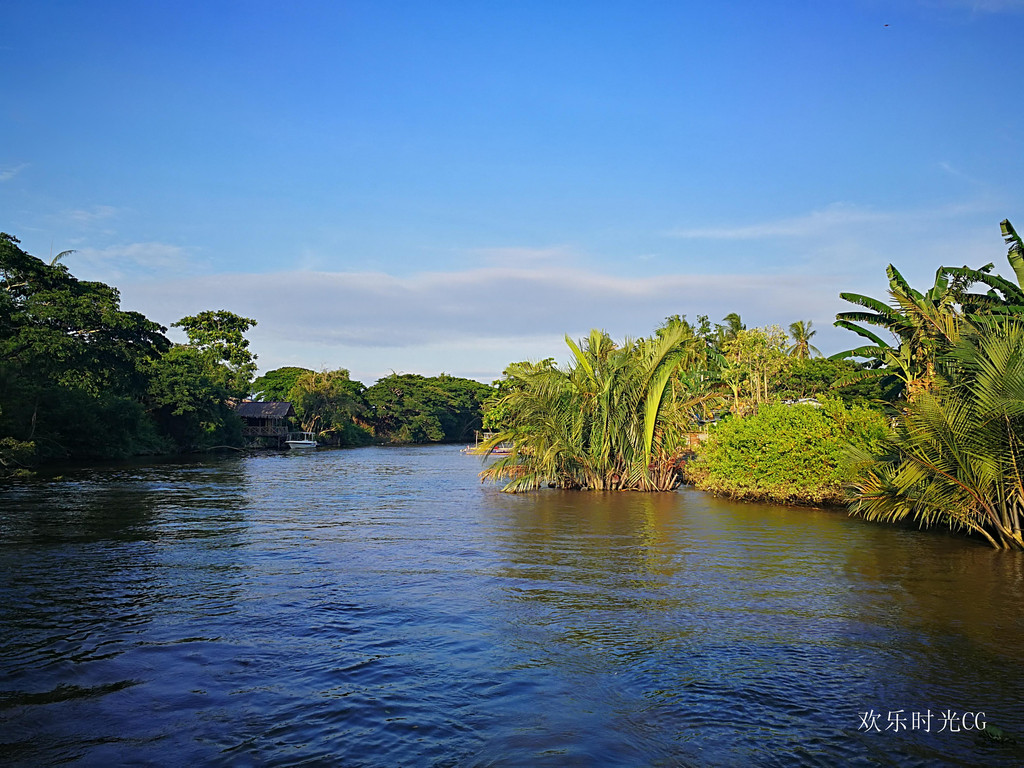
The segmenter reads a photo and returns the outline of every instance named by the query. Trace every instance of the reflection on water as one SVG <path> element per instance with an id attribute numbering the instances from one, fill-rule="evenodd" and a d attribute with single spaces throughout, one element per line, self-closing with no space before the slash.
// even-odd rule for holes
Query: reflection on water
<path id="1" fill-rule="evenodd" d="M 477 483 L 478 462 L 449 447 L 332 451 L 79 471 L 58 482 L 27 483 L 0 490 L 0 761 L 26 765 L 58 763 L 440 765 L 1016 765 L 1024 762 L 1022 746 L 938 729 L 940 711 L 980 711 L 1024 744 L 1022 594 L 1022 558 L 949 537 L 875 526 L 835 512 L 724 502 L 686 489 L 674 494 L 598 494 L 551 491 L 513 497 Z M 863 731 L 860 714 L 874 708 L 884 730 L 890 711 L 934 713 L 931 730 Z"/>

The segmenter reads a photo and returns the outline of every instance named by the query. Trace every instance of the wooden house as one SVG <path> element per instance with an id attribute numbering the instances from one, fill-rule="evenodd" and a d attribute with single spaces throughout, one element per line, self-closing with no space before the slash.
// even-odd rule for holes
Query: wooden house
<path id="1" fill-rule="evenodd" d="M 296 416 L 292 403 L 286 402 L 265 402 L 241 401 L 235 407 L 236 413 L 244 420 L 243 437 L 250 441 L 259 438 L 273 438 L 279 443 L 286 439 L 290 430 L 288 419 Z"/>

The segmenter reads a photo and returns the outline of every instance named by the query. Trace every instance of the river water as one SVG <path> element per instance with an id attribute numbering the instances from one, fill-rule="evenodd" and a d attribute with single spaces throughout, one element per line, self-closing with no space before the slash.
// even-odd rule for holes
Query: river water
<path id="1" fill-rule="evenodd" d="M 74 470 L 55 480 L 20 483 L 0 489 L 0 763 L 20 765 L 664 766 L 805 765 L 1024 765 L 1024 558 L 945 535 L 873 525 L 838 512 L 725 502 L 691 490 L 667 494 L 544 492 L 514 497 L 477 481 L 480 461 L 449 446 L 332 450 Z M 983 721 L 1017 742 L 997 741 L 973 729 Z"/>

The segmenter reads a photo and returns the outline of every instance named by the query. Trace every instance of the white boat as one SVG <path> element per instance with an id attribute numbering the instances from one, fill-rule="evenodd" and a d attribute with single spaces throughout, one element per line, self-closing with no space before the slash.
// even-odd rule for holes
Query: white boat
<path id="1" fill-rule="evenodd" d="M 290 449 L 305 449 L 316 448 L 318 444 L 315 439 L 314 433 L 308 432 L 302 432 L 300 433 L 294 433 L 289 440 L 285 441 Z"/>

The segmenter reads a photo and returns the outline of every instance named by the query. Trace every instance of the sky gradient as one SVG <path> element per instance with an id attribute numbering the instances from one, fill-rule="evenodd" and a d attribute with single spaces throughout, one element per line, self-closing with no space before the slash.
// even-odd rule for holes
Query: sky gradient
<path id="1" fill-rule="evenodd" d="M 647 335 L 669 314 L 722 316 L 736 310 L 750 327 L 812 320 L 823 353 L 859 345 L 858 336 L 830 327 L 844 290 L 885 297 L 885 266 L 893 262 L 917 288 L 928 288 L 938 266 L 993 263 L 1007 274 L 999 220 L 1024 221 L 1021 91 L 1024 80 L 1024 1 L 668 2 L 79 2 L 0 0 L 0 227 L 38 257 L 75 248 L 65 262 L 75 275 L 117 285 L 124 304 L 165 325 L 204 309 L 229 309 L 260 321 L 249 334 L 262 371 L 285 365 L 347 369 L 367 384 L 390 372 L 447 373 L 491 381 L 513 360 L 567 357 L 563 338 L 601 327 L 615 337 Z"/>

